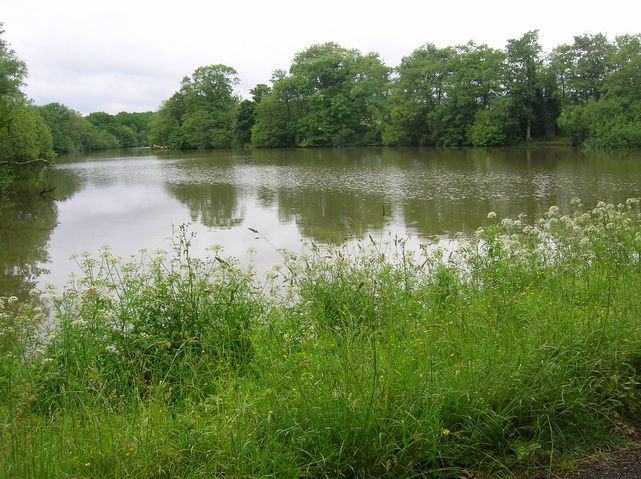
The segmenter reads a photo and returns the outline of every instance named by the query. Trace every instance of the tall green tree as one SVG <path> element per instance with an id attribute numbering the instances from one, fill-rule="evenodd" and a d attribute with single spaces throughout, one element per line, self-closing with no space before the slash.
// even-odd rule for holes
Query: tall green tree
<path id="1" fill-rule="evenodd" d="M 177 148 L 218 148 L 231 146 L 234 141 L 234 124 L 239 101 L 233 92 L 234 86 L 238 84 L 237 72 L 233 68 L 223 65 L 211 65 L 197 68 L 192 75 L 183 78 L 180 89 L 168 100 L 164 102 L 150 123 L 150 139 L 151 143 Z"/>
<path id="2" fill-rule="evenodd" d="M 537 117 L 541 110 L 542 98 L 542 89 L 540 81 L 540 75 L 542 67 L 542 60 L 541 56 L 542 48 L 538 41 L 538 30 L 534 30 L 525 33 L 521 38 L 508 40 L 506 50 L 505 79 L 506 93 L 512 100 L 512 108 L 513 114 L 521 126 L 522 135 L 526 141 L 532 139 L 532 129 Z"/>
<path id="3" fill-rule="evenodd" d="M 599 94 L 566 106 L 561 113 L 558 120 L 559 125 L 572 139 L 575 144 L 596 148 L 641 148 L 641 35 L 624 35 L 616 38 L 612 46 L 602 57 L 602 63 L 608 66 L 606 71 L 598 78 Z"/>
<path id="4" fill-rule="evenodd" d="M 3 37 L 4 31 L 0 23 L 0 194 L 7 188 L 15 176 L 33 170 L 35 165 L 45 163 L 53 159 L 54 155 L 51 136 L 43 120 L 37 113 L 23 93 L 21 89 L 27 74 L 26 65 L 15 54 Z"/>
<path id="5" fill-rule="evenodd" d="M 294 144 L 304 146 L 332 146 L 375 143 L 380 141 L 389 74 L 389 70 L 382 62 L 377 54 L 372 53 L 364 55 L 357 50 L 344 48 L 332 42 L 312 46 L 294 56 L 289 72 L 276 71 L 272 78 L 273 87 L 269 93 L 262 95 L 262 100 L 256 109 L 256 123 L 253 130 L 252 139 L 257 146 L 289 146 Z"/>
<path id="6" fill-rule="evenodd" d="M 566 44 L 555 47 L 548 57 L 549 68 L 556 76 L 560 92 L 562 105 L 574 104 L 593 99 L 598 99 L 602 96 L 605 78 L 613 69 L 613 60 L 612 56 L 615 50 L 615 46 L 607 40 L 606 36 L 600 33 L 595 35 L 589 34 L 575 36 L 573 44 Z"/>
<path id="7" fill-rule="evenodd" d="M 457 47 L 438 48 L 431 44 L 425 45 L 403 59 L 398 71 L 398 77 L 392 88 L 391 101 L 391 113 L 385 129 L 384 141 L 388 144 L 433 145 L 451 146 L 469 144 L 471 128 L 477 111 L 488 107 L 502 92 L 500 70 L 504 56 L 500 51 L 470 42 Z"/>

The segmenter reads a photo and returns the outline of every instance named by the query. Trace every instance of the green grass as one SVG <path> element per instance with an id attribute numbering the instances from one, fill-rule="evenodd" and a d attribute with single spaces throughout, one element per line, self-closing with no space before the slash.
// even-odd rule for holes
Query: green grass
<path id="1" fill-rule="evenodd" d="M 615 430 L 635 423 L 639 410 L 641 371 L 641 218 L 637 200 L 620 206 L 600 204 L 590 211 L 577 204 L 571 216 L 561 216 L 555 207 L 530 226 L 488 215 L 488 225 L 451 255 L 429 245 L 414 253 L 400 240 L 383 244 L 367 241 L 354 246 L 323 248 L 310 246 L 304 254 L 290 254 L 264 285 L 230 258 L 191 258 L 188 232 L 178 231 L 173 255 L 155 253 L 124 264 L 105 250 L 96 258 L 86 255 L 77 258 L 84 272 L 53 298 L 56 328 L 37 327 L 42 320 L 36 295 L 27 304 L 5 299 L 0 309 L 4 325 L 0 374 L 0 478 L 33 478 L 368 477 L 459 477 L 466 472 L 506 475 L 561 463 L 581 451 L 621 440 Z"/>

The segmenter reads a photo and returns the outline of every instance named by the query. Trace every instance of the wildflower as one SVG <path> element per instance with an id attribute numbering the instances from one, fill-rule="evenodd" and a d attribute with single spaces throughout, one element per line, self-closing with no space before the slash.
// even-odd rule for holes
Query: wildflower
<path id="1" fill-rule="evenodd" d="M 496 214 L 494 211 L 490 211 L 487 215 L 487 219 L 491 219 L 489 220 L 495 219 L 497 215 Z"/>
<path id="2" fill-rule="evenodd" d="M 12 296 L 8 298 L 7 299 L 7 303 L 10 305 L 18 301 L 18 298 L 16 296 Z"/>
<path id="3" fill-rule="evenodd" d="M 501 222 L 501 226 L 504 228 L 508 228 L 512 226 L 514 223 L 512 219 L 508 218 L 504 218 Z"/>
<path id="4" fill-rule="evenodd" d="M 448 429 L 444 429 L 440 432 L 445 436 L 448 436 L 450 434 L 450 430 Z"/>
<path id="5" fill-rule="evenodd" d="M 34 288 L 29 291 L 29 296 L 34 297 L 38 297 L 40 295 L 40 291 Z"/>

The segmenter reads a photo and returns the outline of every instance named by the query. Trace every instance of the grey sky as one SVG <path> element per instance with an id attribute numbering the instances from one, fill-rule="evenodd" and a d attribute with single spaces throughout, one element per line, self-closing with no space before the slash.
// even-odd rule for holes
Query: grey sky
<path id="1" fill-rule="evenodd" d="M 1 0 L 0 22 L 4 22 L 5 38 L 30 70 L 26 93 L 38 104 L 58 101 L 83 113 L 154 110 L 178 88 L 180 80 L 199 66 L 220 63 L 235 67 L 241 80 L 238 91 L 243 97 L 257 83 L 267 83 L 274 68 L 288 68 L 294 54 L 314 43 L 336 41 L 345 47 L 378 52 L 388 66 L 396 66 L 401 58 L 427 42 L 441 46 L 461 44 L 471 40 L 501 48 L 508 38 L 518 38 L 527 30 L 540 29 L 540 41 L 546 49 L 568 42 L 577 34 L 604 32 L 612 39 L 615 35 L 641 32 L 638 20 L 641 8 L 636 0 L 611 0 L 607 2 L 588 0 L 541 0 L 533 3 L 502 0 L 424 0 L 368 1 L 330 0 L 310 2 L 299 0 L 180 1 L 114 0 L 99 2 L 88 0 Z"/>

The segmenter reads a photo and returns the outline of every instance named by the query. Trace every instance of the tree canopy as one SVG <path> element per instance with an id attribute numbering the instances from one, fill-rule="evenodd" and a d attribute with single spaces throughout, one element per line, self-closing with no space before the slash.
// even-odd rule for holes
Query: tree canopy
<path id="1" fill-rule="evenodd" d="M 15 176 L 23 173 L 25 168 L 32 170 L 40 163 L 47 162 L 53 158 L 52 140 L 51 135 L 45 123 L 32 106 L 21 89 L 27 74 L 26 65 L 15 54 L 3 37 L 4 31 L 0 23 L 0 195 L 9 185 Z"/>
<path id="2" fill-rule="evenodd" d="M 169 99 L 162 104 L 159 110 L 151 120 L 150 131 L 150 139 L 153 144 L 168 146 L 175 149 L 190 148 L 221 148 L 235 145 L 235 123 L 239 100 L 233 90 L 238 83 L 237 73 L 233 68 L 218 64 L 196 68 L 192 75 L 183 78 L 180 89 Z"/>
<path id="3" fill-rule="evenodd" d="M 439 47 L 428 42 L 403 58 L 397 68 L 388 68 L 376 53 L 365 53 L 330 42 L 313 45 L 295 55 L 288 70 L 274 70 L 269 84 L 260 83 L 250 90 L 251 99 L 242 99 L 234 89 L 240 84 L 235 68 L 220 64 L 201 66 L 182 80 L 177 91 L 161 104 L 157 112 L 110 114 L 98 111 L 85 116 L 57 102 L 35 107 L 22 91 L 28 69 L 4 39 L 0 23 L 0 193 L 14 176 L 52 159 L 55 154 L 111 148 L 157 145 L 174 149 L 198 148 L 381 145 L 438 146 L 497 146 L 567 135 L 574 144 L 597 148 L 641 148 L 641 34 L 617 36 L 612 42 L 603 34 L 582 34 L 544 55 L 536 29 L 508 41 L 502 50 L 470 42 L 462 45 Z"/>
<path id="4" fill-rule="evenodd" d="M 347 49 L 331 42 L 312 46 L 296 55 L 288 72 L 276 71 L 272 77 L 272 87 L 268 92 L 261 88 L 260 102 L 256 106 L 256 120 L 252 134 L 252 141 L 257 146 L 334 146 L 375 143 L 380 142 L 388 84 L 389 70 L 375 53 L 364 55 L 356 49 Z"/>

